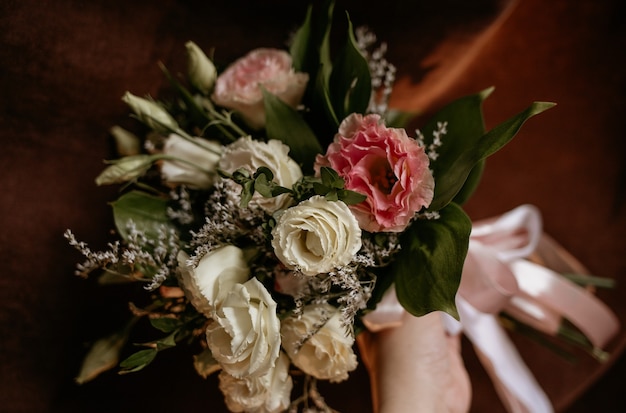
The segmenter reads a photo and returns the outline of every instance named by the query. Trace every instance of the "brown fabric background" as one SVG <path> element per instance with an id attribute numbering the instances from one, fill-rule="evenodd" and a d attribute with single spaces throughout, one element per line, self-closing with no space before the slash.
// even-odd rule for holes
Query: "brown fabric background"
<path id="1" fill-rule="evenodd" d="M 292 1 L 230 1 L 4 0 L 0 4 L 0 171 L 3 192 L 0 207 L 0 412 L 97 412 L 226 411 L 214 376 L 203 382 L 192 369 L 190 355 L 183 349 L 168 350 L 143 372 L 121 377 L 112 372 L 80 388 L 72 382 L 89 342 L 123 322 L 131 295 L 124 288 L 104 288 L 71 275 L 78 257 L 61 238 L 66 227 L 96 248 L 105 246 L 112 223 L 107 203 L 115 198 L 116 188 L 97 188 L 92 181 L 113 153 L 108 128 L 114 124 L 134 127 L 120 98 L 125 91 L 156 95 L 165 83 L 156 63 L 161 60 L 174 71 L 184 69 L 184 42 L 191 39 L 207 50 L 214 47 L 216 60 L 226 62 L 257 46 L 282 47 L 287 33 L 302 20 L 304 4 Z M 615 290 L 598 292 L 625 324 L 626 212 L 624 205 L 625 65 L 626 36 L 622 1 L 522 0 L 512 7 L 509 1 L 384 2 L 384 6 L 360 7 L 357 1 L 337 1 L 337 15 L 347 8 L 356 25 L 367 24 L 390 46 L 388 58 L 399 67 L 397 105 L 430 112 L 451 99 L 494 85 L 497 89 L 484 106 L 489 127 L 520 111 L 533 100 L 556 101 L 559 106 L 529 121 L 515 141 L 490 159 L 481 187 L 466 208 L 471 217 L 477 219 L 500 214 L 522 203 L 532 203 L 542 210 L 546 230 L 596 274 L 621 281 Z M 612 360 L 602 366 L 581 353 L 578 365 L 568 364 L 525 337 L 514 337 L 528 363 L 560 412 L 626 411 L 623 389 L 626 367 L 620 355 L 626 341 L 623 331 L 609 344 Z M 330 405 L 345 413 L 371 411 L 367 375 L 361 367 L 346 384 L 322 386 Z M 466 341 L 466 361 L 474 383 L 474 412 L 504 411 Z"/>

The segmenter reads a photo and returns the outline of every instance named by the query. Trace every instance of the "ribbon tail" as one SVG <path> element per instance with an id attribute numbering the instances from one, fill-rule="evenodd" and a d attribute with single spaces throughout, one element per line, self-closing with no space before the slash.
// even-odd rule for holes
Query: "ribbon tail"
<path id="1" fill-rule="evenodd" d="M 569 281 L 553 271 L 540 265 L 524 260 L 515 260 L 510 264 L 522 292 L 544 306 L 547 310 L 551 309 L 567 319 L 580 329 L 596 348 L 602 348 L 613 338 L 619 329 L 619 321 L 616 315 L 601 301 L 589 291 Z M 538 318 L 536 323 L 530 323 L 540 329 L 542 319 Z M 516 302 L 512 300 L 511 305 L 516 306 Z"/>
<path id="2" fill-rule="evenodd" d="M 541 388 L 532 374 L 521 358 L 515 347 L 494 315 L 480 312 L 459 295 L 457 295 L 457 306 L 459 311 L 464 332 L 476 349 L 480 359 L 493 381 L 496 389 L 509 412 L 514 413 L 553 413 L 553 408 L 547 396 Z"/>

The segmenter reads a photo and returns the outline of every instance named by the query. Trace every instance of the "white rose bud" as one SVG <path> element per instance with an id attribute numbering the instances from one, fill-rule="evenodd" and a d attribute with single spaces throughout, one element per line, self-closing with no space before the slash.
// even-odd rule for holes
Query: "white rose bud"
<path id="1" fill-rule="evenodd" d="M 303 313 L 300 317 L 294 316 L 289 317 L 282 322 L 281 333 L 284 348 L 294 364 L 304 372 L 319 379 L 335 382 L 346 380 L 349 372 L 355 369 L 358 363 L 356 356 L 353 350 L 354 338 L 348 334 L 342 322 L 340 312 L 334 307 L 328 304 L 320 304 L 304 306 Z"/>
<path id="2" fill-rule="evenodd" d="M 195 189 L 206 189 L 212 186 L 216 175 L 216 167 L 220 159 L 222 147 L 219 143 L 211 141 L 198 137 L 192 137 L 193 142 L 175 134 L 170 134 L 166 140 L 163 149 L 163 153 L 177 159 L 164 159 L 161 165 L 161 173 L 165 181 L 173 185 L 185 185 Z"/>
<path id="3" fill-rule="evenodd" d="M 129 105 L 129 106 L 141 121 L 149 127 L 158 132 L 164 135 L 166 135 L 173 130 L 178 129 L 178 124 L 166 110 L 154 101 L 136 96 L 127 91 L 122 98 L 123 101 Z"/>
<path id="4" fill-rule="evenodd" d="M 140 154 L 141 150 L 141 142 L 139 138 L 135 135 L 129 131 L 115 124 L 114 126 L 110 128 L 110 132 L 113 137 L 115 141 L 117 151 L 120 155 L 124 156 L 128 156 Z"/>
<path id="5" fill-rule="evenodd" d="M 361 231 L 356 219 L 346 204 L 341 201 L 329 201 L 321 196 L 315 196 L 286 210 L 278 219 L 276 225 L 272 231 L 272 243 L 276 256 L 287 268 L 300 270 L 305 275 L 315 275 L 325 273 L 351 262 L 354 256 L 361 247 Z"/>
<path id="6" fill-rule="evenodd" d="M 206 331 L 208 345 L 212 352 L 213 356 L 220 364 L 223 370 L 236 378 L 251 377 L 259 377 L 265 374 L 274 367 L 279 354 L 281 341 L 280 336 L 280 322 L 276 313 L 277 305 L 267 290 L 255 277 L 245 283 L 234 285 L 222 300 L 218 301 L 213 311 L 212 320 Z"/>
<path id="7" fill-rule="evenodd" d="M 227 245 L 213 250 L 203 257 L 195 268 L 188 265 L 189 256 L 181 250 L 177 256 L 178 264 L 178 275 L 185 294 L 196 310 L 208 317 L 212 316 L 215 305 L 224 298 L 235 284 L 243 283 L 248 280 L 250 272 L 241 249 L 231 245 Z"/>
<path id="8" fill-rule="evenodd" d="M 239 139 L 226 147 L 219 163 L 219 168 L 226 172 L 231 174 L 240 168 L 245 168 L 252 172 L 263 166 L 271 170 L 274 175 L 274 181 L 284 187 L 291 188 L 302 176 L 302 172 L 298 164 L 288 156 L 289 147 L 278 140 L 272 140 L 265 142 L 254 140 L 248 136 Z M 288 206 L 293 202 L 291 196 L 284 194 L 267 199 L 256 192 L 252 201 L 268 212 L 272 213 Z"/>
<path id="9" fill-rule="evenodd" d="M 112 162 L 107 168 L 99 174 L 95 181 L 97 185 L 105 185 L 123 183 L 132 180 L 141 176 L 150 168 L 154 159 L 151 155 L 134 155 L 124 157 Z"/>
<path id="10" fill-rule="evenodd" d="M 281 352 L 275 367 L 261 377 L 254 377 L 236 378 L 223 371 L 219 374 L 219 387 L 225 397 L 225 402 L 229 410 L 233 412 L 252 412 L 277 413 L 286 411 L 290 404 L 290 395 L 293 385 L 289 372 L 290 360 L 285 354 Z"/>
<path id="11" fill-rule="evenodd" d="M 190 82 L 201 92 L 205 95 L 209 93 L 213 86 L 217 77 L 217 71 L 213 63 L 199 47 L 194 42 L 190 41 L 185 44 L 188 58 L 188 74 Z"/>

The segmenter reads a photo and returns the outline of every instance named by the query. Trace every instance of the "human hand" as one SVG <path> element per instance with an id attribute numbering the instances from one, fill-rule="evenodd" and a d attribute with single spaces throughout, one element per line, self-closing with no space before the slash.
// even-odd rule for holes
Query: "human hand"
<path id="1" fill-rule="evenodd" d="M 357 340 L 363 361 L 370 374 L 374 412 L 379 413 L 440 413 L 461 413 L 469 411 L 471 399 L 471 388 L 469 378 L 460 354 L 460 337 L 448 335 L 444 328 L 441 313 L 433 312 L 421 317 L 415 317 L 405 312 L 402 326 L 386 329 L 376 333 L 366 332 L 359 334 Z"/>

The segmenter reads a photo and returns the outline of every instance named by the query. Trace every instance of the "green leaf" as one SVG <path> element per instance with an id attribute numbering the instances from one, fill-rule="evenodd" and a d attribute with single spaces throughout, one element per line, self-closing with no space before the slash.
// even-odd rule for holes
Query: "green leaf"
<path id="1" fill-rule="evenodd" d="M 458 319 L 455 301 L 455 296 L 460 282 L 463 265 L 467 252 L 472 222 L 458 205 L 451 203 L 440 211 L 440 219 L 423 219 L 415 221 L 401 236 L 402 247 L 391 266 L 391 272 L 395 278 L 397 297 L 402 306 L 411 314 L 420 316 L 436 310 L 444 311 Z"/>
<path id="2" fill-rule="evenodd" d="M 121 330 L 98 340 L 92 345 L 89 351 L 83 360 L 79 374 L 75 379 L 76 383 L 83 384 L 92 380 L 100 374 L 117 366 L 120 353 L 126 342 L 130 333 L 130 328 L 134 323 L 134 319 Z"/>
<path id="3" fill-rule="evenodd" d="M 141 350 L 131 355 L 120 363 L 121 371 L 118 373 L 122 374 L 134 372 L 141 370 L 144 368 L 154 360 L 158 352 L 156 348 L 147 349 Z"/>
<path id="4" fill-rule="evenodd" d="M 178 332 L 176 329 L 174 332 L 163 338 L 156 341 L 155 343 L 157 346 L 157 350 L 159 351 L 164 349 L 171 348 L 176 346 L 176 336 Z"/>
<path id="5" fill-rule="evenodd" d="M 370 69 L 367 61 L 358 48 L 353 29 L 352 23 L 346 13 L 348 21 L 348 31 L 346 41 L 341 51 L 334 62 L 332 71 L 329 81 L 329 87 L 331 99 L 335 113 L 338 115 L 339 119 L 343 119 L 352 113 L 364 113 L 369 105 L 372 90 Z"/>
<path id="6" fill-rule="evenodd" d="M 263 196 L 268 198 L 272 196 L 272 187 L 271 182 L 265 174 L 260 174 L 255 178 L 254 185 L 254 190 Z"/>
<path id="7" fill-rule="evenodd" d="M 330 2 L 325 16 L 325 25 L 320 27 L 321 31 L 320 35 L 319 50 L 319 60 L 315 69 L 320 71 L 323 75 L 323 77 L 325 86 L 328 86 L 328 82 L 332 71 L 331 46 L 330 45 L 331 29 L 334 10 L 334 2 Z"/>
<path id="8" fill-rule="evenodd" d="M 150 322 L 152 326 L 161 331 L 168 333 L 172 332 L 179 328 L 182 324 L 180 320 L 175 318 L 167 317 L 162 317 L 158 318 L 150 318 Z"/>
<path id="9" fill-rule="evenodd" d="M 159 231 L 165 228 L 174 228 L 168 217 L 166 212 L 167 206 L 166 200 L 140 191 L 131 191 L 121 196 L 117 201 L 112 202 L 114 220 L 117 230 L 124 240 L 128 240 L 129 235 L 128 230 L 130 222 L 134 223 L 137 230 L 143 233 L 150 239 L 157 239 L 159 235 Z"/>
<path id="10" fill-rule="evenodd" d="M 343 189 L 345 185 L 345 182 L 334 169 L 327 167 L 320 167 L 320 174 L 323 185 L 327 186 L 327 187 L 339 189 Z"/>
<path id="11" fill-rule="evenodd" d="M 325 0 L 319 5 L 319 9 L 314 9 L 313 5 L 309 5 L 305 18 L 302 24 L 296 31 L 292 40 L 289 50 L 293 63 L 294 68 L 299 71 L 308 73 L 314 79 L 319 68 L 319 63 L 327 58 L 319 56 L 326 54 L 327 51 L 323 51 L 325 41 L 330 31 L 334 6 L 334 1 L 330 0 Z"/>
<path id="12" fill-rule="evenodd" d="M 528 108 L 484 134 L 484 124 L 481 107 L 482 103 L 494 88 L 489 88 L 475 95 L 462 98 L 448 105 L 435 115 L 423 130 L 426 144 L 432 142 L 432 132 L 437 129 L 438 122 L 448 122 L 448 133 L 442 137 L 443 144 L 438 150 L 439 157 L 431 164 L 436 182 L 434 199 L 429 208 L 433 210 L 439 210 L 452 201 L 464 186 L 472 169 L 489 156 L 501 148 L 513 138 L 526 120 L 554 106 L 554 104 L 545 102 L 534 102 Z M 478 183 L 480 175 L 474 175 L 468 187 L 460 197 L 461 201 L 467 200 Z"/>
<path id="13" fill-rule="evenodd" d="M 533 102 L 528 108 L 511 118 L 490 130 L 478 143 L 477 152 L 482 153 L 481 160 L 491 155 L 500 149 L 514 137 L 526 120 L 555 106 L 556 104 L 552 102 Z"/>
<path id="14" fill-rule="evenodd" d="M 304 173 L 311 173 L 316 155 L 322 151 L 322 148 L 316 137 L 307 124 L 297 111 L 272 94 L 263 89 L 266 118 L 266 130 L 268 139 L 276 139 L 281 141 L 290 147 L 290 157 L 300 164 Z"/>
<path id="15" fill-rule="evenodd" d="M 242 191 L 241 196 L 240 205 L 242 208 L 246 208 L 251 200 L 253 195 L 254 195 L 254 180 L 250 180 L 242 184 Z"/>
<path id="16" fill-rule="evenodd" d="M 364 201 L 368 197 L 365 195 L 354 191 L 342 189 L 337 192 L 339 199 L 343 201 L 347 205 L 354 205 Z"/>
<path id="17" fill-rule="evenodd" d="M 261 175 L 263 175 L 268 179 L 266 180 L 271 181 L 274 179 L 274 175 L 271 169 L 265 166 L 260 166 L 254 173 L 253 175 L 255 178 Z"/>
<path id="18" fill-rule="evenodd" d="M 316 78 L 316 94 L 313 102 L 314 108 L 318 108 L 314 113 L 320 112 L 324 114 L 326 122 L 329 123 L 328 130 L 336 131 L 339 124 L 339 118 L 332 104 L 328 82 L 328 77 L 325 73 L 324 68 L 331 68 L 331 64 L 322 64 L 321 69 Z M 319 128 L 323 130 L 326 128 Z"/>
<path id="19" fill-rule="evenodd" d="M 471 196 L 477 188 L 481 180 L 482 176 L 486 163 L 486 159 L 483 159 L 476 164 L 471 170 L 465 183 L 458 193 L 454 196 L 453 202 L 462 205 L 469 200 Z"/>
<path id="20" fill-rule="evenodd" d="M 448 175 L 454 173 L 454 168 L 458 166 L 458 159 L 462 157 L 464 153 L 471 151 L 476 142 L 484 135 L 485 131 L 482 109 L 482 103 L 492 92 L 494 88 L 488 88 L 476 94 L 463 97 L 449 104 L 432 117 L 422 131 L 426 145 L 432 143 L 433 139 L 432 132 L 438 129 L 438 123 L 447 122 L 447 134 L 441 137 L 443 144 L 437 149 L 438 157 L 436 161 L 431 162 L 435 181 L 435 196 L 429 209 L 436 210 L 441 208 L 450 202 L 466 181 L 464 176 L 460 182 L 446 179 Z M 475 165 L 462 166 L 463 172 L 469 174 L 467 168 Z"/>
<path id="21" fill-rule="evenodd" d="M 325 195 L 331 191 L 331 188 L 319 182 L 312 182 L 312 186 L 315 194 L 318 195 Z"/>
<path id="22" fill-rule="evenodd" d="M 312 66 L 310 59 L 316 55 L 311 51 L 312 35 L 312 29 L 311 25 L 312 17 L 312 5 L 308 5 L 307 11 L 304 22 L 295 33 L 292 40 L 289 51 L 292 58 L 293 66 L 296 71 L 307 71 L 307 68 Z"/>
<path id="23" fill-rule="evenodd" d="M 318 10 L 313 9 L 309 42 L 307 50 L 308 57 L 302 66 L 301 70 L 309 74 L 309 79 L 303 100 L 304 106 L 310 109 L 304 115 L 308 123 L 318 138 L 322 140 L 324 148 L 335 134 L 339 123 L 338 118 L 332 106 L 329 87 L 329 81 L 332 70 L 332 63 L 330 49 L 330 37 L 334 6 L 334 1 L 324 0 Z"/>
<path id="24" fill-rule="evenodd" d="M 251 179 L 250 171 L 247 169 L 243 167 L 236 169 L 232 174 L 231 177 L 233 181 L 241 185 L 242 185 L 247 182 Z"/>
<path id="25" fill-rule="evenodd" d="M 271 192 L 271 196 L 273 197 L 288 193 L 294 194 L 293 193 L 291 189 L 277 185 L 272 185 Z"/>

